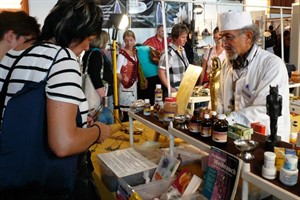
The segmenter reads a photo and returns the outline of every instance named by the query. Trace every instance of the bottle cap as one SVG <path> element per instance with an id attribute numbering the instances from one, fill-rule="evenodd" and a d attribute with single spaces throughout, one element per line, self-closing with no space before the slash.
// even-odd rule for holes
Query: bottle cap
<path id="1" fill-rule="evenodd" d="M 159 89 L 161 89 L 161 84 L 156 84 L 156 88 Z"/>
<path id="2" fill-rule="evenodd" d="M 224 120 L 225 118 L 226 120 L 226 115 L 224 114 L 218 114 L 218 119 Z"/>
<path id="3" fill-rule="evenodd" d="M 209 119 L 209 117 L 210 119 L 209 114 L 204 114 L 204 118 L 207 119 Z"/>
<path id="4" fill-rule="evenodd" d="M 165 103 L 162 101 L 158 101 L 158 105 L 161 106 Z"/>
<path id="5" fill-rule="evenodd" d="M 211 115 L 214 116 L 218 115 L 217 114 L 217 112 L 215 111 L 211 111 Z"/>
<path id="6" fill-rule="evenodd" d="M 148 99 L 143 100 L 146 102 L 144 103 L 149 103 L 151 101 Z"/>
<path id="7" fill-rule="evenodd" d="M 165 100 L 167 102 L 176 102 L 176 97 L 166 97 Z"/>

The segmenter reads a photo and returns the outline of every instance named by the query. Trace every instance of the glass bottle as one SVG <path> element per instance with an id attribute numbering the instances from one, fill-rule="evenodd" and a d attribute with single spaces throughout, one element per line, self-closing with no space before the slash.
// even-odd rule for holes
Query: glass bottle
<path id="1" fill-rule="evenodd" d="M 156 84 L 155 95 L 155 101 L 163 101 L 163 90 L 161 88 L 161 84 Z"/>
<path id="2" fill-rule="evenodd" d="M 289 141 L 291 144 L 295 144 L 297 140 L 297 135 L 298 135 L 297 131 L 298 133 L 297 121 L 293 121 L 293 123 L 291 129 L 290 137 Z"/>
<path id="3" fill-rule="evenodd" d="M 200 136 L 201 128 L 201 123 L 200 110 L 198 109 L 194 109 L 192 118 L 190 119 L 188 128 L 190 132 L 196 134 Z"/>
<path id="4" fill-rule="evenodd" d="M 159 104 L 160 108 L 157 114 L 157 116 L 160 122 L 164 122 L 164 105 L 163 101 L 159 101 Z"/>
<path id="5" fill-rule="evenodd" d="M 204 118 L 202 122 L 201 129 L 201 136 L 202 140 L 209 141 L 207 140 L 211 140 L 211 131 L 212 133 L 211 128 L 212 127 L 211 120 L 209 114 L 204 114 Z"/>
<path id="6" fill-rule="evenodd" d="M 151 112 L 151 108 L 150 101 L 149 99 L 145 99 L 145 103 L 143 109 L 143 114 L 146 116 L 150 116 Z"/>
<path id="7" fill-rule="evenodd" d="M 155 101 L 155 103 L 153 107 L 153 115 L 157 117 L 157 114 L 160 108 L 159 102 L 161 101 Z"/>
<path id="8" fill-rule="evenodd" d="M 101 102 L 102 106 L 102 108 L 99 115 L 98 120 L 99 121 L 106 124 L 112 124 L 114 123 L 114 119 L 113 112 L 110 108 L 109 106 L 110 102 L 111 104 L 110 99 L 111 101 L 110 97 L 103 97 Z"/>
<path id="9" fill-rule="evenodd" d="M 226 115 L 224 114 L 218 114 L 218 120 L 215 122 L 213 130 L 212 137 L 213 145 L 220 148 L 226 147 L 227 143 L 227 137 L 228 127 L 228 123 L 226 119 Z"/>

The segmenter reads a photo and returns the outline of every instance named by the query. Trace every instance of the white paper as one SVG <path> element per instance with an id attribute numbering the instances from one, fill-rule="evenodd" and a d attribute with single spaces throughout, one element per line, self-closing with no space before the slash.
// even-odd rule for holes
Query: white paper
<path id="1" fill-rule="evenodd" d="M 151 161 L 150 161 L 144 157 L 135 150 L 133 148 L 129 148 L 127 149 L 119 150 L 107 153 L 97 155 L 100 160 L 104 163 L 105 163 L 108 168 L 119 178 L 121 178 L 127 176 L 145 171 L 156 168 L 157 166 L 156 164 Z"/>

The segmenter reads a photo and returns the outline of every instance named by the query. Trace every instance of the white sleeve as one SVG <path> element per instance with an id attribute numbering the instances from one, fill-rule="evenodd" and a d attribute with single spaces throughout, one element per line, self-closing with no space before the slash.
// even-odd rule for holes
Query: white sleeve
<path id="1" fill-rule="evenodd" d="M 127 60 L 124 55 L 120 54 L 118 54 L 117 61 L 117 73 L 119 73 L 120 74 L 122 66 L 127 64 Z"/>

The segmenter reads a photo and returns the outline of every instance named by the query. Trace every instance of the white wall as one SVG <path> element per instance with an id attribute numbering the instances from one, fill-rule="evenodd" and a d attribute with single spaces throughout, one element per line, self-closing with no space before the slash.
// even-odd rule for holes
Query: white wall
<path id="1" fill-rule="evenodd" d="M 30 15 L 37 18 L 39 24 L 43 25 L 44 21 L 44 20 L 57 1 L 58 0 L 28 0 L 29 12 Z"/>

